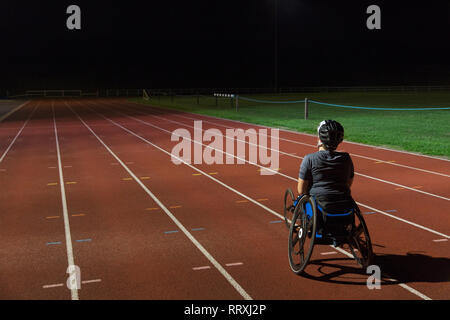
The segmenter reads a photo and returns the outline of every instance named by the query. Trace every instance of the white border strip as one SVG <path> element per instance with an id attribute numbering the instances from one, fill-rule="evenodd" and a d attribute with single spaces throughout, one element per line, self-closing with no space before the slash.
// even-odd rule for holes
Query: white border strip
<path id="1" fill-rule="evenodd" d="M 54 103 L 52 100 L 52 108 L 54 128 L 55 137 L 56 143 L 56 147 L 58 163 L 58 167 L 60 184 L 61 196 L 63 210 L 64 224 L 68 263 L 68 267 L 75 266 L 73 254 L 72 242 L 70 228 L 68 213 L 67 202 L 65 190 L 65 186 L 62 168 L 61 156 L 60 151 L 56 121 L 54 107 Z M 71 288 L 71 296 L 72 300 L 79 300 L 78 292 L 78 288 Z"/>

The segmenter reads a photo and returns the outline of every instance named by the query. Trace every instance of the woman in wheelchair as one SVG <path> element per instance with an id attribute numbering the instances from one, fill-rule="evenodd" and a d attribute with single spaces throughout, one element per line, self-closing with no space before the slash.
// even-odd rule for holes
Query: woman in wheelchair
<path id="1" fill-rule="evenodd" d="M 335 151 L 339 144 L 343 141 L 344 133 L 344 129 L 341 124 L 333 120 L 323 120 L 318 127 L 318 145 L 319 151 L 305 156 L 300 167 L 297 192 L 301 195 L 308 194 L 314 197 L 318 205 L 319 212 L 317 222 L 318 222 L 317 233 L 319 237 L 322 235 L 323 228 L 328 221 L 334 220 L 343 226 L 344 225 L 350 223 L 353 216 L 351 212 L 356 205 L 351 195 L 351 186 L 353 182 L 354 174 L 354 168 L 352 160 L 348 153 Z"/>
<path id="2" fill-rule="evenodd" d="M 289 229 L 289 260 L 291 268 L 296 274 L 301 274 L 308 263 L 315 244 L 332 244 L 337 247 L 347 245 L 358 264 L 364 268 L 368 266 L 372 258 L 372 247 L 367 227 L 356 203 L 351 196 L 351 188 L 354 176 L 354 166 L 349 153 L 336 151 L 339 144 L 343 141 L 344 129 L 336 120 L 323 120 L 318 127 L 318 151 L 305 156 L 300 167 L 297 190 L 300 195 L 295 199 L 291 189 L 286 190 L 284 211 L 286 224 Z"/>

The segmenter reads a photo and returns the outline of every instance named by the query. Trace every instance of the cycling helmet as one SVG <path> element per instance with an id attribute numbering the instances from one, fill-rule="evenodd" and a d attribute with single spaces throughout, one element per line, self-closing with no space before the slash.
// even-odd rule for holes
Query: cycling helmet
<path id="1" fill-rule="evenodd" d="M 336 121 L 332 120 L 324 120 L 319 124 L 318 131 L 318 135 L 320 140 L 323 144 L 328 150 L 335 150 L 339 144 L 343 141 L 344 133 L 344 129 L 342 125 Z"/>

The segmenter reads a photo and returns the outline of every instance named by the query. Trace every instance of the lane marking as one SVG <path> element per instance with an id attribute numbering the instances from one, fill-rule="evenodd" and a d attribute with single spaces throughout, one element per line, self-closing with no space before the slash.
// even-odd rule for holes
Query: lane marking
<path id="1" fill-rule="evenodd" d="M 95 283 L 101 282 L 101 279 L 95 279 L 91 280 L 86 280 L 81 282 L 82 284 L 86 284 Z"/>
<path id="2" fill-rule="evenodd" d="M 192 235 L 184 226 L 167 208 L 138 178 L 102 140 L 98 136 L 86 123 L 65 101 L 66 106 L 72 111 L 83 124 L 97 139 L 105 148 L 122 166 L 134 179 L 141 187 L 161 208 L 167 215 L 181 230 L 186 236 L 198 249 L 214 266 L 235 289 L 244 299 L 248 300 L 252 300 L 252 298 L 237 282 L 197 240 Z M 197 172 L 198 170 L 195 168 Z"/>
<path id="3" fill-rule="evenodd" d="M 202 266 L 200 267 L 195 267 L 191 268 L 195 271 L 202 270 L 210 269 L 210 266 Z"/>
<path id="4" fill-rule="evenodd" d="M 61 217 L 59 216 L 50 216 L 46 217 L 46 219 L 56 219 Z"/>
<path id="5" fill-rule="evenodd" d="M 60 284 L 43 285 L 43 289 L 53 288 L 58 287 L 62 287 L 65 285 L 62 283 L 58 283 Z"/>
<path id="6" fill-rule="evenodd" d="M 159 210 L 161 208 L 147 208 L 144 210 L 151 211 Z"/>
<path id="7" fill-rule="evenodd" d="M 180 205 L 176 205 L 175 206 L 171 206 L 168 208 L 174 209 L 183 207 Z"/>
<path id="8" fill-rule="evenodd" d="M 76 242 L 90 242 L 93 240 L 89 238 L 90 239 L 84 239 L 76 240 Z"/>
<path id="9" fill-rule="evenodd" d="M 197 173 L 195 173 L 191 175 L 195 176 L 201 176 L 201 174 Z"/>
<path id="10" fill-rule="evenodd" d="M 267 201 L 270 199 L 264 198 L 260 199 L 257 199 L 257 201 L 264 202 L 262 201 Z"/>
<path id="11" fill-rule="evenodd" d="M 130 165 L 134 164 L 134 162 L 126 162 L 126 164 Z"/>
<path id="12" fill-rule="evenodd" d="M 238 194 L 244 198 L 263 208 L 282 219 L 284 219 L 284 217 L 273 210 L 254 200 L 233 188 L 227 185 L 221 181 L 211 176 L 180 158 L 176 157 L 178 160 L 191 168 L 196 171 L 203 174 L 206 177 L 220 184 L 226 188 Z M 401 218 L 364 204 L 359 202 L 355 202 L 360 206 L 364 207 L 370 210 L 375 211 L 389 217 L 408 224 L 421 229 L 438 235 L 446 238 L 450 239 L 450 236 L 444 234 L 429 228 L 423 226 L 405 219 Z M 86 107 L 106 120 L 114 124 L 118 127 L 123 129 L 123 130 L 133 134 L 137 138 L 143 141 L 166 154 L 171 157 L 173 156 L 171 153 L 160 147 L 156 145 L 144 138 L 138 135 L 129 129 L 124 127 L 116 122 L 91 109 L 92 108 Z M 277 172 L 273 172 L 290 180 L 297 182 L 299 179 Z M 254 163 L 244 159 L 238 157 L 233 155 L 235 157 L 249 163 L 250 164 L 261 167 L 260 165 Z M 150 126 L 158 128 L 158 127 L 151 125 Z M 160 129 L 166 131 L 168 130 Z M 191 139 L 191 141 L 195 141 Z"/>
<path id="13" fill-rule="evenodd" d="M 85 214 L 83 213 L 79 213 L 81 214 L 72 214 L 72 217 L 76 217 L 85 216 Z"/>
<path id="14" fill-rule="evenodd" d="M 271 221 L 268 223 L 273 224 L 281 223 L 284 221 L 282 220 L 274 220 L 276 221 Z"/>
<path id="15" fill-rule="evenodd" d="M 31 102 L 33 100 L 29 100 L 20 105 L 12 109 L 12 110 L 0 117 L 0 122 L 1 122 L 17 111 L 19 110 L 27 104 Z"/>
<path id="16" fill-rule="evenodd" d="M 77 184 L 77 182 L 66 182 L 67 185 L 72 185 Z"/>
<path id="17" fill-rule="evenodd" d="M 385 210 L 385 212 L 397 212 L 397 210 L 395 209 L 391 209 L 393 210 Z"/>
<path id="18" fill-rule="evenodd" d="M 150 177 L 141 177 L 141 180 L 146 180 L 150 179 Z"/>
<path id="19" fill-rule="evenodd" d="M 59 245 L 63 243 L 59 241 L 56 242 L 48 242 L 46 243 L 47 247 L 49 245 Z"/>
<path id="20" fill-rule="evenodd" d="M 163 233 L 167 234 L 170 234 L 180 232 L 177 230 L 173 230 L 171 231 L 166 231 Z"/>
<path id="21" fill-rule="evenodd" d="M 72 168 L 72 165 L 67 165 L 65 166 L 63 167 L 65 168 Z"/>
<path id="22" fill-rule="evenodd" d="M 436 239 L 438 240 L 433 240 L 433 242 L 446 242 L 449 240 L 447 239 Z"/>
<path id="23" fill-rule="evenodd" d="M 202 231 L 206 229 L 204 228 L 195 228 L 191 229 L 191 231 Z"/>
<path id="24" fill-rule="evenodd" d="M 372 211 L 370 212 L 365 212 L 362 214 L 370 215 L 371 214 L 375 214 L 377 213 Z"/>
<path id="25" fill-rule="evenodd" d="M 402 187 L 400 188 L 395 188 L 395 190 L 404 190 L 406 189 Z"/>
<path id="26" fill-rule="evenodd" d="M 334 251 L 330 251 L 332 252 L 325 252 L 319 253 L 322 255 L 327 255 L 338 254 L 338 252 Z"/>
<path id="27" fill-rule="evenodd" d="M 52 183 L 47 183 L 47 186 L 53 186 L 58 185 L 58 183 L 54 182 Z"/>
<path id="28" fill-rule="evenodd" d="M 235 263 L 229 263 L 225 265 L 229 267 L 234 266 L 238 266 L 243 265 L 243 262 L 237 262 Z"/>
<path id="29" fill-rule="evenodd" d="M 50 166 L 47 168 L 52 169 L 56 169 L 58 167 Z"/>
<path id="30" fill-rule="evenodd" d="M 247 200 L 240 200 L 236 201 L 236 203 L 245 203 L 249 201 Z"/>
<path id="31" fill-rule="evenodd" d="M 75 265 L 73 253 L 72 241 L 70 227 L 69 218 L 65 188 L 61 157 L 60 150 L 57 127 L 56 122 L 56 118 L 54 108 L 54 103 L 52 100 L 52 108 L 54 129 L 56 146 L 58 167 L 60 182 L 61 199 L 63 208 L 64 226 L 66 242 L 66 247 L 68 263 L 68 267 L 76 266 Z M 71 289 L 71 296 L 72 300 L 79 300 L 78 290 L 76 287 Z"/>
<path id="32" fill-rule="evenodd" d="M 217 172 L 212 172 L 208 174 L 212 175 L 217 175 L 219 173 Z"/>
<path id="33" fill-rule="evenodd" d="M 130 181 L 133 179 L 131 178 L 122 178 L 123 181 Z"/>

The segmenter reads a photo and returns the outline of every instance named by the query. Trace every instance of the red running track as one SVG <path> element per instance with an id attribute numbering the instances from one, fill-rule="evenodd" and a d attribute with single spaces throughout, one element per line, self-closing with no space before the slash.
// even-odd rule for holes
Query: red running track
<path id="1" fill-rule="evenodd" d="M 283 192 L 288 187 L 294 188 L 301 157 L 314 151 L 315 137 L 280 130 L 280 174 L 261 176 L 258 164 L 224 165 L 176 165 L 171 162 L 170 152 L 176 143 L 170 140 L 172 131 L 182 127 L 193 134 L 193 120 L 203 120 L 203 129 L 232 127 L 245 129 L 259 126 L 192 114 L 169 111 L 113 99 L 81 100 L 33 100 L 0 124 L 0 184 L 1 190 L 0 215 L 0 299 L 448 299 L 450 295 L 449 222 L 449 185 L 450 165 L 448 161 L 349 143 L 342 144 L 345 150 L 351 153 L 358 173 L 352 191 L 366 217 L 383 278 L 380 290 L 369 290 L 366 285 L 368 275 L 340 250 L 327 246 L 316 246 L 305 277 L 298 277 L 290 271 L 287 259 L 287 228 L 280 221 Z M 73 263 L 81 269 L 81 289 L 67 289 L 67 266 Z"/>

